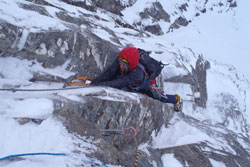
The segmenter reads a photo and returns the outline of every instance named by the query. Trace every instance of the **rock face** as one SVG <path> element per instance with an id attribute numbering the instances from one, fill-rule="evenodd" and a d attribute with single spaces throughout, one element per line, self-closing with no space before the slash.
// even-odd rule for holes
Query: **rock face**
<path id="1" fill-rule="evenodd" d="M 192 73 L 189 74 L 184 76 L 177 76 L 164 80 L 167 82 L 177 82 L 181 83 L 190 84 L 193 92 L 199 93 L 199 97 L 194 99 L 196 100 L 195 101 L 196 105 L 204 108 L 206 107 L 207 97 L 208 96 L 206 82 L 206 71 L 210 68 L 210 64 L 209 61 L 204 60 L 202 56 L 200 55 L 197 60 L 195 68 L 192 68 Z"/>
<path id="2" fill-rule="evenodd" d="M 125 95 L 123 91 L 116 90 L 114 94 L 108 93 L 107 88 L 98 88 L 99 92 L 79 97 L 83 101 L 75 101 L 59 96 L 54 96 L 53 99 L 55 111 L 53 115 L 63 122 L 65 126 L 70 133 L 76 133 L 82 136 L 92 137 L 97 143 L 98 150 L 88 155 L 90 157 L 94 157 L 105 163 L 126 166 L 132 166 L 135 161 L 136 148 L 133 136 L 102 136 L 102 129 L 118 129 L 127 128 L 131 126 L 135 128 L 138 132 L 136 139 L 138 145 L 145 143 L 149 145 L 143 149 L 140 149 L 141 154 L 138 162 L 139 166 L 148 167 L 163 167 L 163 163 L 161 158 L 164 154 L 173 153 L 175 157 L 183 166 L 198 167 L 213 167 L 209 159 L 212 159 L 223 162 L 228 167 L 236 167 L 240 166 L 245 167 L 249 165 L 250 157 L 249 153 L 238 140 L 238 138 L 248 144 L 250 143 L 249 138 L 237 134 L 224 128 L 231 123 L 233 118 L 239 118 L 233 123 L 237 125 L 239 119 L 241 122 L 243 131 L 248 131 L 248 126 L 243 118 L 242 114 L 238 109 L 238 104 L 236 99 L 232 96 L 225 94 L 222 95 L 222 101 L 233 105 L 228 108 L 219 108 L 222 113 L 227 113 L 227 116 L 222 124 L 209 124 L 206 120 L 200 121 L 182 113 L 175 114 L 169 106 L 147 97 L 143 95 L 136 95 L 136 100 Z M 38 62 L 45 68 L 49 69 L 61 66 L 66 66 L 67 71 L 73 72 L 77 75 L 84 75 L 94 78 L 105 70 L 108 66 L 112 64 L 120 49 L 129 43 L 129 41 L 122 43 L 112 30 L 107 27 L 102 27 L 95 22 L 96 20 L 109 23 L 110 20 L 102 19 L 96 15 L 83 14 L 78 17 L 73 17 L 74 12 L 68 13 L 62 9 L 46 1 L 31 0 L 27 0 L 30 4 L 19 4 L 22 9 L 36 12 L 44 16 L 52 17 L 45 7 L 49 6 L 62 10 L 55 15 L 64 24 L 66 28 L 62 30 L 56 29 L 51 29 L 47 30 L 41 29 L 35 31 L 28 28 L 8 23 L 4 21 L 0 21 L 0 57 L 15 57 L 32 61 L 34 64 Z M 114 23 L 133 32 L 127 32 L 121 33 L 123 38 L 132 38 L 145 35 L 144 30 L 159 36 L 163 34 L 167 31 L 162 29 L 159 23 L 161 21 L 169 22 L 171 25 L 169 30 L 173 30 L 184 26 L 188 26 L 189 20 L 184 17 L 177 17 L 172 20 L 172 15 L 168 14 L 164 9 L 160 2 L 155 2 L 138 14 L 141 18 L 141 20 L 132 24 L 126 23 L 121 20 L 122 15 L 121 11 L 135 4 L 136 0 L 122 1 L 111 0 L 105 1 L 101 0 L 89 1 L 77 1 L 63 0 L 64 2 L 84 8 L 89 11 L 94 12 L 99 8 L 110 12 L 119 16 L 119 17 L 112 16 Z M 152 147 L 152 133 L 157 135 L 162 127 L 168 127 L 170 121 L 174 115 L 189 125 L 196 127 L 213 138 L 219 138 L 221 142 L 224 141 L 228 147 L 215 147 L 208 141 L 192 144 L 161 149 Z M 201 97 L 195 99 L 194 104 L 194 108 L 200 107 L 205 109 L 207 106 L 208 95 L 206 81 L 207 71 L 210 67 L 210 62 L 206 61 L 201 55 L 196 59 L 196 64 L 188 74 L 184 76 L 174 76 L 164 81 L 168 82 L 183 83 L 190 85 L 193 93 L 198 92 Z M 63 82 L 66 78 L 56 76 L 42 72 L 33 74 L 32 82 L 39 81 L 46 81 Z M 91 29 L 91 28 L 100 26 L 104 33 L 98 36 Z M 188 4 L 185 3 L 178 6 L 179 11 L 188 11 Z M 104 39 L 99 37 L 106 33 L 112 37 L 110 41 Z M 227 1 L 231 7 L 237 6 L 236 1 Z M 152 24 L 147 25 L 142 22 L 148 19 L 152 19 Z M 114 96 L 116 100 L 111 100 L 100 98 L 104 96 L 111 98 Z M 25 118 L 19 121 L 23 124 L 30 120 Z M 31 119 L 30 121 L 41 123 L 42 120 Z M 201 13 L 208 11 L 202 8 Z M 92 21 L 93 18 L 97 19 Z"/>
<path id="3" fill-rule="evenodd" d="M 0 44 L 0 49 L 2 57 L 17 57 L 22 59 L 35 60 L 42 63 L 43 67 L 48 68 L 54 68 L 58 66 L 62 65 L 68 62 L 67 69 L 70 71 L 74 72 L 78 75 L 82 75 L 93 76 L 98 75 L 113 62 L 118 53 L 119 49 L 110 43 L 101 39 L 90 32 L 83 33 L 79 31 L 70 30 L 62 31 L 54 31 L 42 32 L 34 33 L 22 28 L 11 25 L 7 23 L 0 23 L 1 29 L 1 40 L 6 41 Z"/>
<path id="4" fill-rule="evenodd" d="M 54 113 L 58 118 L 64 122 L 66 128 L 72 133 L 77 133 L 84 136 L 91 136 L 95 138 L 95 140 L 101 140 L 98 145 L 100 150 L 88 156 L 97 158 L 103 162 L 109 164 L 113 164 L 127 166 L 132 166 L 135 161 L 136 148 L 133 136 L 121 137 L 123 136 L 112 135 L 104 137 L 101 134 L 101 130 L 130 128 L 131 126 L 137 129 L 138 133 L 136 137 L 137 144 L 144 143 L 151 140 L 151 135 L 153 131 L 157 134 L 160 130 L 162 126 L 166 126 L 173 114 L 173 110 L 166 104 L 161 103 L 145 96 L 141 96 L 138 102 L 123 95 L 123 91 L 120 91 L 121 95 L 119 96 L 124 98 L 125 102 L 112 101 L 99 99 L 98 96 L 107 94 L 106 90 L 101 88 L 99 92 L 82 97 L 83 102 L 76 102 L 65 99 L 54 99 L 55 110 Z M 159 159 L 149 159 L 148 160 L 145 153 L 140 156 L 139 164 L 149 164 L 140 166 L 151 166 L 152 160 L 161 164 L 160 157 L 155 157 Z M 129 130 L 127 133 L 131 133 Z M 153 155 L 146 155 L 151 156 Z"/>

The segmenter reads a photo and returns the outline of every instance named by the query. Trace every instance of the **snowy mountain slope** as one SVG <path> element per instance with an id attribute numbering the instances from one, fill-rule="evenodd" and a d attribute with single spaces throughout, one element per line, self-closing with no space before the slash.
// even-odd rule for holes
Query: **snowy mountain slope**
<path id="1" fill-rule="evenodd" d="M 146 8 L 150 8 L 155 1 L 137 1 L 131 6 L 122 11 L 123 16 L 116 15 L 99 8 L 95 12 L 73 6 L 57 0 L 45 1 L 41 4 L 31 1 L 8 1 L 0 0 L 1 22 L 7 22 L 23 28 L 18 34 L 14 43 L 10 43 L 12 48 L 17 48 L 20 52 L 27 44 L 26 40 L 31 33 L 71 29 L 85 33 L 90 32 L 120 48 L 130 44 L 153 52 L 151 55 L 157 59 L 171 64 L 163 70 L 163 80 L 178 76 L 191 75 L 200 54 L 204 52 L 204 58 L 210 57 L 210 53 L 199 48 L 205 46 L 190 42 L 198 32 L 205 32 L 204 27 L 200 27 L 197 21 L 210 19 L 221 16 L 231 17 L 232 13 L 237 7 L 232 9 L 233 1 L 221 1 L 222 6 L 219 2 L 207 1 L 192 2 L 186 1 L 176 3 L 172 2 L 167 4 L 160 2 L 165 11 L 170 14 L 170 21 L 157 20 L 165 34 L 159 35 L 153 35 L 141 28 L 146 25 L 155 24 L 154 18 L 141 19 L 138 14 Z M 206 144 L 201 150 L 211 154 L 209 160 L 210 166 L 244 166 L 244 162 L 228 162 L 228 164 L 217 155 L 213 157 L 215 153 L 222 154 L 229 159 L 236 159 L 237 155 L 241 156 L 241 160 L 247 163 L 245 159 L 249 158 L 249 98 L 249 82 L 233 66 L 217 63 L 212 56 L 209 61 L 211 67 L 207 71 L 207 89 L 208 99 L 205 108 L 198 107 L 195 102 L 193 86 L 186 83 L 164 83 L 164 91 L 171 94 L 178 93 L 185 100 L 183 114 L 175 114 L 168 127 L 163 127 L 158 136 L 152 134 L 153 142 L 139 147 L 146 152 L 151 143 L 154 148 L 168 148 L 196 143 Z M 94 150 L 94 144 L 89 141 L 82 143 L 86 139 L 76 140 L 75 136 L 66 132 L 62 124 L 53 118 L 53 109 L 50 98 L 55 94 L 27 95 L 15 96 L 1 92 L 1 118 L 1 134 L 7 134 L 1 137 L 1 157 L 10 154 L 38 151 L 45 151 L 71 153 L 79 145 L 83 145 L 80 151 L 85 152 L 86 147 Z M 3 52 L 0 59 L 1 88 L 17 87 L 22 88 L 56 88 L 61 87 L 63 83 L 34 83 L 29 80 L 38 72 L 66 78 L 75 73 L 68 71 L 69 62 L 52 69 L 44 68 L 41 62 L 26 60 L 20 60 L 21 56 L 17 58 L 2 58 Z M 90 160 L 83 154 L 83 158 L 78 159 L 76 153 L 73 158 L 59 157 L 52 161 L 48 156 L 48 162 L 41 158 L 29 158 L 12 163 L 3 163 L 7 166 L 40 166 L 45 165 L 76 166 L 82 163 L 87 166 Z M 166 33 L 180 15 L 192 21 L 187 27 L 182 27 L 172 32 Z M 8 117 L 26 117 L 46 120 L 39 125 L 30 122 L 20 126 L 16 121 Z M 188 162 L 184 159 L 179 159 L 171 154 L 163 154 L 162 160 L 165 167 L 171 159 L 175 166 Z M 7 39 L 4 32 L 9 31 L 1 27 L 1 48 L 8 48 Z M 36 52 L 41 55 L 50 53 L 47 45 L 40 45 Z M 76 94 L 64 92 L 61 96 L 70 98 L 74 101 L 82 100 Z M 67 44 L 60 44 L 60 39 L 57 45 L 61 46 L 62 52 L 67 51 Z M 102 68 L 100 58 L 95 58 L 96 63 Z M 195 33 L 190 33 L 190 27 L 196 27 Z M 241 150 L 243 146 L 245 153 L 237 152 L 237 148 Z M 205 8 L 211 17 L 206 14 L 202 14 Z M 141 20 L 143 26 L 135 25 Z M 19 141 L 15 140 L 16 136 L 20 136 Z M 238 148 L 232 144 L 238 143 Z M 138 102 L 136 94 L 134 100 Z M 130 97 L 135 95 L 124 94 Z M 197 13 L 202 13 L 196 18 Z M 112 101 L 118 100 L 111 97 Z M 27 143 L 31 140 L 35 143 Z M 217 49 L 213 49 L 216 54 Z M 58 139 L 62 142 L 57 143 Z M 70 22 L 66 18 L 70 18 Z M 110 97 L 102 97 L 106 99 Z"/>

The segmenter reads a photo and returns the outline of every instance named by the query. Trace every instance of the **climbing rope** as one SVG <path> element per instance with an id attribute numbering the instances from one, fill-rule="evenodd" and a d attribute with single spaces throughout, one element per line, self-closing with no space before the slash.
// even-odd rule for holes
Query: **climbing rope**
<path id="1" fill-rule="evenodd" d="M 26 156 L 42 155 L 59 156 L 67 156 L 67 154 L 63 153 L 46 153 L 42 152 L 44 153 L 32 153 L 18 154 L 10 155 L 0 158 L 0 161 L 6 160 L 6 159 L 19 157 Z"/>
<path id="2" fill-rule="evenodd" d="M 60 153 L 51 153 L 42 152 L 38 153 L 32 153 L 16 154 L 10 155 L 0 158 L 0 161 L 3 161 L 8 159 L 20 157 L 27 156 L 43 155 L 56 156 L 67 156 L 70 154 Z M 85 162 L 97 164 L 99 166 L 100 164 L 98 164 L 96 163 L 96 159 L 91 158 L 90 157 L 88 161 Z M 103 163 L 101 163 L 101 167 L 102 165 L 103 167 L 107 167 L 109 166 Z"/>
<path id="3" fill-rule="evenodd" d="M 14 93 L 19 91 L 24 92 L 28 91 L 26 92 L 41 91 L 57 91 L 66 90 L 79 89 L 86 88 L 86 86 L 81 86 L 79 87 L 74 87 L 62 88 L 48 89 L 26 89 L 12 88 L 7 88 L 5 89 L 1 88 L 0 91 L 9 91 Z"/>
<path id="4" fill-rule="evenodd" d="M 140 159 L 140 153 L 138 149 L 138 143 L 137 145 L 136 135 L 133 136 L 136 149 L 136 154 L 135 158 L 134 167 L 138 167 L 139 157 Z"/>
<path id="5" fill-rule="evenodd" d="M 84 76 L 76 76 L 78 77 L 73 76 L 67 79 L 68 81 L 64 83 L 64 84 L 63 88 L 47 89 L 27 89 L 11 88 L 1 88 L 0 91 L 10 91 L 14 93 L 14 92 L 21 91 L 54 91 L 65 90 L 80 89 L 88 87 L 92 80 L 91 78 Z M 75 87 L 66 87 L 68 86 L 73 86 Z M 82 85 L 80 86 L 76 86 L 77 85 Z M 77 80 L 74 80 L 75 79 Z"/>

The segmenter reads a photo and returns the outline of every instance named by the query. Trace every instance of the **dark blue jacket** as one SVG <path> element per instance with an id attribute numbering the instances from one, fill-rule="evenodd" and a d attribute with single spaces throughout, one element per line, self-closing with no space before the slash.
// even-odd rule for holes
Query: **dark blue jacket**
<path id="1" fill-rule="evenodd" d="M 145 78 L 145 73 L 141 67 L 137 66 L 132 70 L 126 73 L 127 74 L 122 74 L 120 70 L 119 61 L 117 58 L 114 63 L 101 75 L 92 82 L 92 85 L 100 85 L 107 86 L 120 89 L 126 89 L 130 87 L 131 86 L 139 85 L 142 84 Z M 147 81 L 145 87 L 139 92 L 142 92 L 147 90 L 150 88 L 150 84 L 149 81 Z"/>

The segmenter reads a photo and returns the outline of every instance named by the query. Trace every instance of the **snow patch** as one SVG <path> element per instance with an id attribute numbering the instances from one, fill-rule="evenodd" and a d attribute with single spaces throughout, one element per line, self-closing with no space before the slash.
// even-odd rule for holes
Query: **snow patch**
<path id="1" fill-rule="evenodd" d="M 164 148 L 177 146 L 190 144 L 197 143 L 204 141 L 211 141 L 211 139 L 208 135 L 201 131 L 197 129 L 182 121 L 175 122 L 177 123 L 170 122 L 170 124 L 168 128 L 163 127 L 157 136 L 152 135 L 153 139 L 153 147 L 156 148 Z M 185 129 L 185 131 L 182 130 Z"/>
<path id="2" fill-rule="evenodd" d="M 52 115 L 54 109 L 53 104 L 54 103 L 50 100 L 45 98 L 35 98 L 17 99 L 9 98 L 5 98 L 0 101 L 0 115 L 6 117 L 19 117 L 38 118 L 43 119 L 47 118 L 51 115 Z"/>
<path id="3" fill-rule="evenodd" d="M 226 167 L 226 165 L 222 162 L 217 161 L 212 159 L 209 159 L 213 167 Z"/>
<path id="4" fill-rule="evenodd" d="M 162 161 L 164 165 L 164 167 L 182 167 L 182 165 L 174 156 L 174 154 L 164 154 L 161 159 L 162 159 Z"/>
<path id="5" fill-rule="evenodd" d="M 19 41 L 19 42 L 18 46 L 17 46 L 19 50 L 22 50 L 24 48 L 27 38 L 29 34 L 29 31 L 26 29 L 24 29 L 22 33 L 22 35 Z"/>

